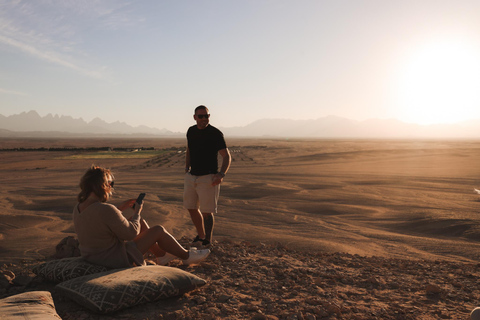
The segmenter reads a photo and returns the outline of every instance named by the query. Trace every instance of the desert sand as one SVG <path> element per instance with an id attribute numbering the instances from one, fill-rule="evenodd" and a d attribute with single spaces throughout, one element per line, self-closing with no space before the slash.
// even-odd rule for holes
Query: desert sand
<path id="1" fill-rule="evenodd" d="M 462 140 L 311 140 L 275 139 L 226 139 L 234 161 L 222 185 L 214 236 L 218 249 L 204 265 L 190 270 L 206 277 L 209 285 L 168 305 L 159 303 L 142 318 L 195 318 L 200 314 L 215 318 L 242 318 L 246 317 L 292 319 L 296 318 L 381 319 L 466 319 L 470 310 L 480 302 L 480 290 L 476 289 L 479 273 L 480 237 L 479 196 L 473 189 L 480 187 L 480 168 L 477 163 L 480 156 L 480 141 Z M 1 139 L 0 144 L 0 205 L 0 262 L 3 270 L 30 266 L 46 259 L 55 253 L 55 246 L 62 238 L 74 234 L 71 217 L 81 175 L 92 163 L 111 168 L 116 176 L 113 204 L 146 192 L 143 216 L 152 224 L 162 224 L 177 238 L 194 238 L 195 232 L 187 212 L 182 207 L 183 174 L 185 139 Z M 260 282 L 272 271 L 273 280 L 280 281 L 280 270 L 285 270 L 286 284 L 263 293 L 242 281 L 225 284 L 225 275 L 236 271 L 234 266 L 257 277 Z M 103 153 L 74 150 L 37 150 L 43 148 L 122 147 L 135 149 L 152 147 L 165 151 L 153 158 L 134 157 L 134 151 L 126 157 L 115 156 L 115 152 Z M 251 302 L 229 311 L 231 301 L 244 301 L 249 294 L 253 297 Z M 303 273 L 311 280 L 308 291 L 301 291 Z M 256 268 L 243 267 L 242 261 L 250 261 Z M 76 318 L 68 311 L 62 311 L 65 318 Z M 214 303 L 219 296 L 224 309 Z M 259 269 L 265 271 L 261 277 L 255 273 Z M 295 301 L 306 308 L 293 307 Z M 4 149 L 25 148 L 16 152 Z M 81 313 L 85 319 L 95 316 Z"/>

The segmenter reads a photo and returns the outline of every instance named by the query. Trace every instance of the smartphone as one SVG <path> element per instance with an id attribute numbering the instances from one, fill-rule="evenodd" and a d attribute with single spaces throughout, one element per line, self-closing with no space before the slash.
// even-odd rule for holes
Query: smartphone
<path id="1" fill-rule="evenodd" d="M 141 204 L 146 194 L 147 193 L 140 193 L 136 200 L 136 201 L 134 205 L 133 206 L 134 209 L 135 207 L 135 204 L 139 203 L 137 204 Z"/>

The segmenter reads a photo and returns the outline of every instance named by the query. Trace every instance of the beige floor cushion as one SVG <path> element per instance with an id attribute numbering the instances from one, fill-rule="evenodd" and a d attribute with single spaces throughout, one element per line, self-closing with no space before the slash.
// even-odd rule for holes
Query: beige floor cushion
<path id="1" fill-rule="evenodd" d="M 83 276 L 97 273 L 109 270 L 108 268 L 90 263 L 84 260 L 80 257 L 75 257 L 71 258 L 67 258 L 47 261 L 36 266 L 31 270 L 38 276 L 40 276 L 49 281 L 57 283 Z"/>
<path id="2" fill-rule="evenodd" d="M 206 284 L 205 280 L 182 269 L 170 267 L 154 265 L 155 266 L 146 266 L 123 269 L 117 269 L 77 278 L 63 282 L 57 285 L 56 288 L 61 294 L 75 301 L 81 305 L 97 313 L 109 313 L 129 307 L 145 303 L 180 295 Z"/>
<path id="3" fill-rule="evenodd" d="M 22 320 L 26 319 L 33 320 L 48 320 L 52 319 L 57 320 L 62 318 L 57 314 L 51 294 L 47 291 L 30 291 L 32 292 L 27 292 L 8 297 L 0 300 L 0 318 L 3 320 Z"/>

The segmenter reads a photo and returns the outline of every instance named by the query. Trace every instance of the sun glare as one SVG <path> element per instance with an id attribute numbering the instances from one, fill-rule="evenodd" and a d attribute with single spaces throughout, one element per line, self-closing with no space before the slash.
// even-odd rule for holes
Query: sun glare
<path id="1" fill-rule="evenodd" d="M 480 118 L 480 53 L 464 43 L 454 42 L 444 42 L 426 45 L 410 58 L 404 67 L 398 88 L 397 113 L 401 120 L 412 123 L 424 124 L 451 123 Z"/>

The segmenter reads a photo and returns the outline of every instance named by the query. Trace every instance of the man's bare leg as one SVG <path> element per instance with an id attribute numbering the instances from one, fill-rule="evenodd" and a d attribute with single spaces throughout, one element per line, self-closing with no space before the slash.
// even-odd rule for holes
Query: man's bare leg
<path id="1" fill-rule="evenodd" d="M 205 234 L 204 217 L 200 211 L 201 210 L 195 209 L 188 209 L 189 212 L 193 223 L 197 231 L 198 236 L 202 239 L 205 239 Z"/>
<path id="2" fill-rule="evenodd" d="M 203 213 L 203 222 L 205 233 L 205 240 L 211 242 L 212 237 L 213 235 L 214 221 L 214 217 L 213 213 Z"/>

